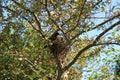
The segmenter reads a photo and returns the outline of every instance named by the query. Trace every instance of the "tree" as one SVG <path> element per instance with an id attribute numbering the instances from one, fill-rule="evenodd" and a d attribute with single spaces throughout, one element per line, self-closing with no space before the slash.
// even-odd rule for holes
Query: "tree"
<path id="1" fill-rule="evenodd" d="M 53 78 L 57 80 L 61 80 L 64 77 L 63 74 L 66 73 L 66 75 L 71 75 L 68 79 L 74 79 L 74 75 L 79 74 L 77 75 L 81 75 L 82 72 L 78 69 L 86 64 L 85 63 L 85 59 L 86 57 L 90 57 L 99 53 L 107 46 L 108 47 L 112 47 L 109 45 L 120 45 L 120 35 L 118 34 L 120 21 L 119 19 L 120 15 L 119 11 L 115 5 L 111 10 L 114 9 L 118 11 L 113 12 L 112 11 L 110 16 L 100 17 L 96 17 L 96 16 L 99 12 L 106 13 L 105 6 L 110 4 L 112 3 L 108 0 L 104 1 L 100 0 L 97 1 L 93 0 L 64 0 L 60 1 L 52 0 L 1 0 L 0 9 L 1 13 L 0 24 L 1 25 L 0 38 L 1 43 L 0 46 L 1 50 L 0 51 L 1 52 L 0 57 L 1 65 L 0 70 L 1 68 L 0 77 L 4 79 L 6 78 L 9 79 L 42 79 L 44 80 Z M 67 48 L 71 49 L 65 58 L 62 64 L 58 56 L 54 55 L 50 52 L 49 48 L 45 48 L 46 45 L 49 45 L 54 43 L 49 39 L 52 34 L 57 31 L 59 31 L 60 35 L 65 38 L 66 43 L 64 48 L 63 51 Z M 94 21 L 99 18 L 104 18 L 104 20 L 100 23 Z M 90 32 L 94 32 L 94 30 L 96 34 L 90 34 Z M 108 25 L 106 24 L 111 23 Z"/>
<path id="2" fill-rule="evenodd" d="M 120 59 L 119 59 L 116 61 L 117 63 L 115 70 L 115 76 L 114 80 L 119 80 L 120 78 Z"/>

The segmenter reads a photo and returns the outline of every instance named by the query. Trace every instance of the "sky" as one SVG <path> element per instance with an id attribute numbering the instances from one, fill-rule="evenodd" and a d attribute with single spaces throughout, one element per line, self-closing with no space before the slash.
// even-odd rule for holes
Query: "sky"
<path id="1" fill-rule="evenodd" d="M 88 77 L 91 73 L 92 75 L 92 73 L 94 70 L 98 70 L 99 69 L 101 65 L 106 65 L 106 62 L 103 60 L 99 60 L 102 59 L 107 58 L 109 60 L 113 58 L 114 58 L 115 55 L 120 55 L 120 52 L 112 52 L 110 56 L 109 54 L 109 58 L 107 54 L 101 53 L 100 53 L 99 57 L 97 57 L 93 60 L 95 61 L 91 61 L 87 60 L 86 61 L 89 66 L 89 67 L 86 67 L 82 70 L 87 70 L 91 69 L 92 66 L 93 68 L 92 67 L 93 70 L 89 73 L 84 71 L 82 75 L 85 76 L 87 75 Z M 118 4 L 116 3 L 120 1 L 118 0 L 112 0 L 112 1 L 111 5 L 107 6 L 105 10 L 108 11 L 109 11 L 109 8 L 114 8 L 112 7 Z M 98 34 L 102 32 L 100 31 L 95 31 L 97 30 L 89 32 L 89 35 L 87 36 L 91 37 L 96 35 L 94 34 Z M 106 15 L 107 14 L 105 14 L 101 12 L 102 13 L 100 13 L 96 15 L 93 16 L 97 17 L 106 17 Z M 104 21 L 104 19 L 96 19 L 93 21 L 97 24 L 98 24 Z M 115 49 L 120 49 L 120 46 L 115 46 Z M 116 65 L 116 63 L 112 62 L 111 64 L 112 65 Z M 106 24 L 109 26 L 112 24 L 110 23 Z M 107 13 L 108 16 L 112 15 L 110 12 L 108 15 Z M 6 15 L 8 13 L 5 12 L 4 14 Z M 95 62 L 98 60 L 100 62 Z M 83 78 L 82 80 L 87 80 Z M 119 35 L 120 33 L 120 32 L 118 33 Z M 116 20 L 113 22 L 114 23 Z M 0 29 L 1 31 L 1 26 Z M 110 68 L 112 69 L 111 66 Z M 112 59 L 111 61 L 113 61 Z M 112 63 L 113 63 L 115 63 L 113 64 Z"/>

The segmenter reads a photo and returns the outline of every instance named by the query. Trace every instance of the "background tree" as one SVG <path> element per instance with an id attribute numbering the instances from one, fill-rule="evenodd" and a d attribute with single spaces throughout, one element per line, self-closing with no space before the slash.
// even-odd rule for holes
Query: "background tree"
<path id="1" fill-rule="evenodd" d="M 1 14 L 0 21 L 0 44 L 0 50 L 1 54 L 0 55 L 0 66 L 1 64 L 0 70 L 1 68 L 0 77 L 3 79 L 35 79 L 33 80 L 41 79 L 45 80 L 49 78 L 54 78 L 52 79 L 61 80 L 64 76 L 63 75 L 65 72 L 69 79 L 81 78 L 80 74 L 82 74 L 81 68 L 85 66 L 85 61 L 86 57 L 90 57 L 96 55 L 102 51 L 107 47 L 112 47 L 114 50 L 114 47 L 109 45 L 120 45 L 119 30 L 120 19 L 119 21 L 120 14 L 119 11 L 119 7 L 115 6 L 113 6 L 110 10 L 110 14 L 109 16 L 106 9 L 105 11 L 105 6 L 110 4 L 112 3 L 108 0 L 104 1 L 100 0 L 68 0 L 64 1 L 64 0 L 59 1 L 53 0 L 0 0 L 0 16 Z M 69 47 L 71 48 L 70 53 L 66 56 L 64 61 L 67 65 L 62 66 L 61 61 L 60 63 L 59 57 L 57 57 L 50 52 L 49 48 L 45 48 L 46 45 L 52 44 L 52 41 L 49 40 L 49 38 L 55 31 L 59 30 L 60 35 L 65 38 L 66 43 L 65 45 L 65 49 Z M 106 15 L 102 17 L 97 17 L 95 16 L 101 12 L 107 14 L 107 15 Z M 95 22 L 99 18 L 103 18 L 104 19 L 100 22 Z M 93 32 L 96 34 L 91 34 L 91 32 Z"/>

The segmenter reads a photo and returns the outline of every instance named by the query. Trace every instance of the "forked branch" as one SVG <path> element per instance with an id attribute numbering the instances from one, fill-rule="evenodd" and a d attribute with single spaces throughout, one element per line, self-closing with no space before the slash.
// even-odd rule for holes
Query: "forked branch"
<path id="1" fill-rule="evenodd" d="M 93 43 L 90 44 L 85 47 L 79 51 L 75 57 L 73 59 L 68 65 L 64 67 L 64 71 L 68 70 L 78 59 L 82 53 L 90 48 L 98 45 L 103 45 L 98 43 L 99 44 L 96 44 L 103 35 L 112 29 L 116 26 L 120 24 L 120 21 L 119 21 L 117 22 L 109 27 L 109 28 L 105 30 L 100 34 L 99 34 L 93 42 Z M 107 44 L 107 45 L 110 44 L 119 44 L 117 43 L 104 43 L 104 45 Z"/>

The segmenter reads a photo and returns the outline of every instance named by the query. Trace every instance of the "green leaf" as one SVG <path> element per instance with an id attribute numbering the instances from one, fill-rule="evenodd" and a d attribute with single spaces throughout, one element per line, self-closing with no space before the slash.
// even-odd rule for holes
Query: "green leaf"
<path id="1" fill-rule="evenodd" d="M 102 7 L 101 10 L 103 12 L 105 12 L 105 7 Z"/>

